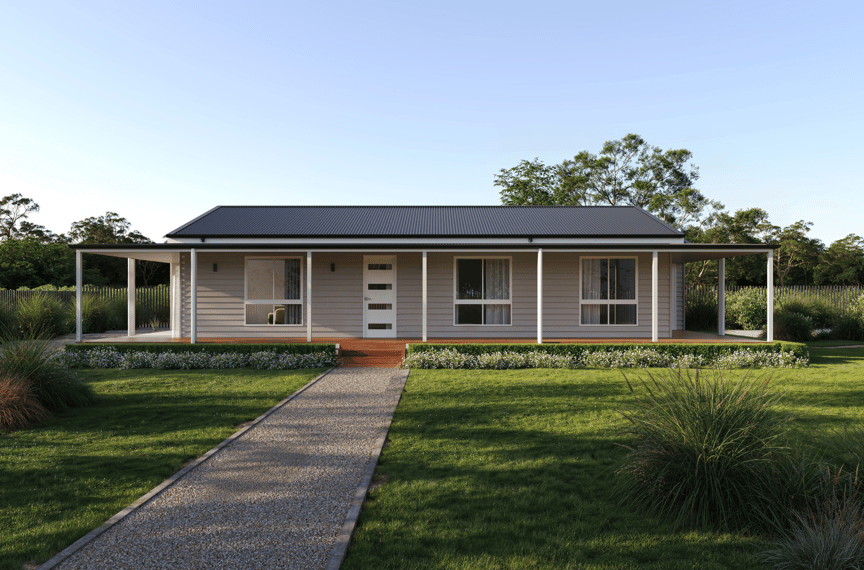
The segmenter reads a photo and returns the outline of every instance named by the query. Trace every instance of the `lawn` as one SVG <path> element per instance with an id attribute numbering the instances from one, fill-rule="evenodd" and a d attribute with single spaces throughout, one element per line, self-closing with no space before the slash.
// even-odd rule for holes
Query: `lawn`
<path id="1" fill-rule="evenodd" d="M 66 411 L 44 425 L 0 437 L 0 569 L 19 570 L 26 560 L 43 561 L 101 524 L 178 470 L 185 461 L 201 455 L 235 431 L 237 425 L 256 417 L 318 375 L 322 370 L 280 371 L 241 369 L 178 371 L 152 370 L 88 370 L 80 373 L 100 397 L 94 406 Z"/>
<path id="2" fill-rule="evenodd" d="M 668 524 L 636 514 L 615 498 L 615 471 L 627 451 L 615 443 L 629 443 L 616 434 L 622 420 L 616 411 L 629 406 L 633 399 L 620 371 L 588 370 L 478 371 L 412 370 L 390 432 L 390 441 L 381 458 L 376 479 L 378 487 L 371 491 L 343 568 L 445 569 L 662 569 L 760 569 L 754 555 L 764 543 L 761 537 L 672 529 Z M 829 427 L 862 421 L 861 396 L 864 392 L 864 349 L 813 349 L 811 368 L 774 371 L 771 387 L 784 394 L 783 406 L 794 415 L 795 439 L 802 445 L 824 449 L 818 438 Z M 639 372 L 625 371 L 631 379 Z"/>

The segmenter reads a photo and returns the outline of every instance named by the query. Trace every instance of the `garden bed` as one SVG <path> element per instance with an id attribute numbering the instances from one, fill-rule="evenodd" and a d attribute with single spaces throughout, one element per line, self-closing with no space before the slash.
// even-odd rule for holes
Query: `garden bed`
<path id="1" fill-rule="evenodd" d="M 452 369 L 469 368 L 501 369 L 520 368 L 581 368 L 585 367 L 616 368 L 639 367 L 677 367 L 688 368 L 712 366 L 722 368 L 763 367 L 805 367 L 809 357 L 806 344 L 779 342 L 769 343 L 664 343 L 660 344 L 638 343 L 629 344 L 617 343 L 517 344 L 410 344 L 403 366 L 407 368 L 448 368 Z"/>

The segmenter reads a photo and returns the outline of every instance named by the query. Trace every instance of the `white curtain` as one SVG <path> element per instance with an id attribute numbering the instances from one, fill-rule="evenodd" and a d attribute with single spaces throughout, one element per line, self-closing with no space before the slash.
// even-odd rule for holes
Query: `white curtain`
<path id="1" fill-rule="evenodd" d="M 510 296 L 510 278 L 509 259 L 485 259 L 485 275 L 484 300 L 509 300 Z"/>
<path id="2" fill-rule="evenodd" d="M 582 304 L 580 308 L 581 316 L 581 324 L 589 325 L 604 324 L 608 324 L 608 305 L 598 305 Z"/>
<path id="3" fill-rule="evenodd" d="M 602 278 L 605 276 L 607 265 L 607 259 L 583 259 L 582 272 L 582 300 L 594 300 L 607 298 L 607 280 Z"/>
<path id="4" fill-rule="evenodd" d="M 486 304 L 484 307 L 484 324 L 509 325 L 511 316 L 511 309 L 510 305 L 500 304 Z"/>

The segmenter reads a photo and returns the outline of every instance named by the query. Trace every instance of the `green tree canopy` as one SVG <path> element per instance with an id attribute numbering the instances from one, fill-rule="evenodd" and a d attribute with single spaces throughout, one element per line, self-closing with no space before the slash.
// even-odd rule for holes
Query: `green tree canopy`
<path id="1" fill-rule="evenodd" d="M 84 244 L 121 244 L 154 243 L 150 239 L 135 231 L 130 231 L 130 223 L 124 218 L 113 212 L 108 212 L 100 217 L 90 217 L 72 224 L 68 236 L 73 243 Z"/>
<path id="2" fill-rule="evenodd" d="M 855 285 L 860 286 L 864 285 L 864 239 L 854 234 L 852 234 L 834 242 L 824 250 L 815 271 L 815 279 L 817 284 L 844 285 Z"/>
<path id="3" fill-rule="evenodd" d="M 499 186 L 503 205 L 634 205 L 645 209 L 681 229 L 701 218 L 706 209 L 722 207 L 718 202 L 711 201 L 693 187 L 699 176 L 698 168 L 689 162 L 693 154 L 687 149 L 666 150 L 650 145 L 638 134 L 630 134 L 619 140 L 607 141 L 597 155 L 585 150 L 558 165 L 548 166 L 537 158 L 532 161 L 523 160 L 513 168 L 500 170 L 493 185 Z"/>

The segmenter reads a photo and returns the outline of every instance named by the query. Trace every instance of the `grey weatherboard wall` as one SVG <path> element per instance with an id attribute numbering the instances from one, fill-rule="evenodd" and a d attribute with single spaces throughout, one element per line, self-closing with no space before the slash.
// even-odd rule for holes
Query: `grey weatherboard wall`
<path id="1" fill-rule="evenodd" d="M 537 252 L 449 253 L 430 251 L 428 255 L 428 288 L 427 333 L 429 338 L 536 338 L 536 312 Z M 579 253 L 544 251 L 543 307 L 544 338 L 651 338 L 651 252 L 608 254 L 613 257 L 637 257 L 638 324 L 634 326 L 579 326 L 579 256 L 604 256 L 603 252 Z M 245 326 L 244 261 L 246 256 L 275 256 L 271 253 L 219 253 L 203 250 L 198 253 L 198 338 L 306 338 L 305 300 L 303 306 L 303 325 L 263 326 Z M 346 253 L 312 252 L 313 298 L 313 337 L 363 337 L 363 251 Z M 485 256 L 512 256 L 512 326 L 457 326 L 453 325 L 454 303 L 454 257 L 480 257 Z M 421 335 L 421 252 L 391 252 L 397 259 L 397 337 L 418 339 Z M 661 252 L 659 258 L 659 337 L 671 337 L 670 310 L 672 304 L 671 277 L 672 265 L 668 254 Z M 191 292 L 188 254 L 180 254 L 180 272 L 182 299 L 181 335 L 190 337 Z M 285 255 L 303 257 L 305 286 L 305 252 Z"/>

